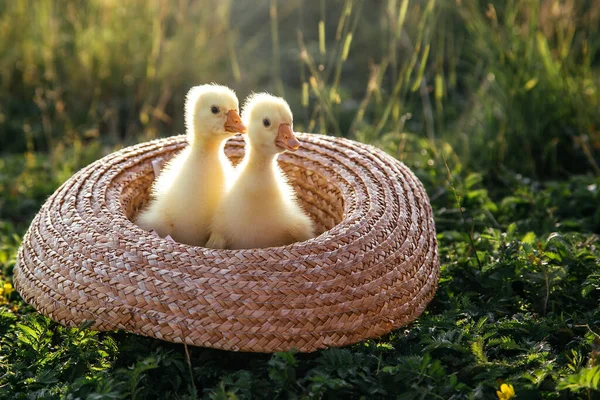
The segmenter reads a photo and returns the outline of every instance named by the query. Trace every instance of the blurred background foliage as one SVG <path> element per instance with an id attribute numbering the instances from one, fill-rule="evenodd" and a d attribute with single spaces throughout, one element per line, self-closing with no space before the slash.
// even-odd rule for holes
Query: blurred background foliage
<path id="1" fill-rule="evenodd" d="M 286 97 L 296 114 L 296 130 L 334 134 L 387 144 L 387 150 L 397 152 L 407 134 L 450 144 L 468 168 L 493 172 L 505 168 L 535 177 L 556 177 L 575 172 L 599 173 L 600 127 L 600 51 L 600 0 L 500 0 L 496 1 L 460 0 L 340 0 L 235 2 L 230 0 L 125 1 L 107 0 L 72 1 L 35 0 L 0 2 L 0 146 L 2 153 L 51 150 L 61 152 L 99 138 L 104 145 L 124 144 L 183 132 L 182 108 L 185 92 L 193 85 L 213 81 L 232 86 L 242 100 L 251 91 L 266 90 Z"/>

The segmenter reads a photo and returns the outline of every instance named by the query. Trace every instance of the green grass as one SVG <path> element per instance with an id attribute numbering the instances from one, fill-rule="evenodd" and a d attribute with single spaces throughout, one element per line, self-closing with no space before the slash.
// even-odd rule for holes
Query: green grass
<path id="1" fill-rule="evenodd" d="M 128 1 L 65 2 L 40 0 L 33 6 L 26 1 L 0 2 L 0 142 L 0 399 L 327 398 L 494 399 L 502 383 L 513 384 L 518 399 L 600 399 L 600 170 L 598 165 L 600 145 L 600 1 L 561 1 L 391 0 L 374 3 L 365 0 L 263 1 L 252 6 L 230 1 Z M 295 113 L 296 129 L 345 136 L 379 146 L 411 167 L 425 185 L 434 209 L 442 270 L 438 292 L 419 320 L 386 336 L 340 349 L 330 349 L 313 353 L 246 354 L 189 347 L 189 361 L 182 346 L 120 332 L 105 333 L 60 327 L 26 305 L 10 285 L 20 239 L 44 200 L 79 168 L 126 144 L 183 131 L 183 95 L 191 85 L 213 80 L 235 87 L 241 99 L 252 90 L 267 90 L 287 97 Z"/>
<path id="2" fill-rule="evenodd" d="M 9 294 L 0 314 L 0 397 L 10 398 L 235 398 L 299 397 L 316 398 L 403 396 L 407 398 L 490 398 L 504 381 L 512 384 L 520 398 L 586 398 L 588 390 L 598 390 L 598 370 L 600 351 L 600 311 L 598 304 L 600 281 L 598 236 L 593 233 L 599 226 L 600 178 L 579 177 L 566 181 L 539 182 L 509 174 L 491 190 L 486 189 L 481 174 L 461 172 L 461 165 L 455 163 L 448 146 L 442 154 L 451 164 L 450 179 L 445 164 L 431 163 L 435 153 L 427 140 L 406 136 L 405 159 L 425 184 L 432 199 L 438 233 L 442 271 L 439 290 L 424 315 L 412 324 L 381 338 L 340 349 L 332 349 L 307 355 L 291 352 L 272 355 L 243 354 L 190 347 L 191 376 L 184 347 L 120 332 L 106 333 L 64 328 L 35 313 L 15 292 Z M 10 278 L 17 248 L 28 218 L 36 212 L 36 205 L 60 183 L 49 174 L 48 159 L 42 156 L 33 160 L 19 157 L 10 160 L 12 179 L 0 179 L 5 207 L 12 214 L 29 216 L 21 221 L 2 214 L 0 258 L 3 282 Z M 25 194 L 33 199 L 30 204 L 18 200 Z M 66 178 L 74 166 L 63 166 Z"/>

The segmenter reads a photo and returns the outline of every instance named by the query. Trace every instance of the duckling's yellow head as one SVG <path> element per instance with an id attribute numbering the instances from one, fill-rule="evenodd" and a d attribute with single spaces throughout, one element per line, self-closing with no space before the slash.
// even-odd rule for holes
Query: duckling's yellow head
<path id="1" fill-rule="evenodd" d="M 273 96 L 267 93 L 256 93 L 249 96 L 245 102 L 242 117 L 244 123 L 248 128 L 248 136 L 250 147 L 259 151 L 265 154 L 273 154 L 281 153 L 287 150 L 294 151 L 299 148 L 300 143 L 295 136 L 293 130 L 293 115 L 288 104 L 284 99 Z"/>
<path id="2" fill-rule="evenodd" d="M 192 87 L 187 94 L 185 102 L 185 120 L 190 142 L 197 138 L 219 138 L 224 139 L 233 136 L 236 132 L 245 133 L 246 129 L 239 115 L 239 104 L 236 94 L 229 87 L 213 84 L 208 84 Z"/>

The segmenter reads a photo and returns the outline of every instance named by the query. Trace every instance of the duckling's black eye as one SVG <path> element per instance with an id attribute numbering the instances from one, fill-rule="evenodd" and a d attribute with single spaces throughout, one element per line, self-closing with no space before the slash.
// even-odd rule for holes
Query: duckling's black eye
<path id="1" fill-rule="evenodd" d="M 219 112 L 219 108 L 216 106 L 211 106 L 211 112 L 214 114 L 218 114 Z"/>
<path id="2" fill-rule="evenodd" d="M 265 127 L 269 127 L 271 124 L 270 120 L 268 118 L 264 118 L 263 121 L 264 128 Z"/>

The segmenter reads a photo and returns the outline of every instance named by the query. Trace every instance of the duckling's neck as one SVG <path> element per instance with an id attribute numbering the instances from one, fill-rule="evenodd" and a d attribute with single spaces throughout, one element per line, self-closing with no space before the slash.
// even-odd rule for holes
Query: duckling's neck
<path id="1" fill-rule="evenodd" d="M 248 174 L 256 178 L 263 180 L 263 182 L 267 183 L 278 178 L 279 170 L 276 162 L 277 154 L 265 154 L 251 148 L 247 148 L 248 155 L 245 158 L 242 174 Z"/>
<path id="2" fill-rule="evenodd" d="M 225 138 L 213 138 L 195 137 L 190 142 L 190 149 L 193 154 L 200 155 L 206 157 L 218 157 L 224 147 L 226 140 Z"/>

